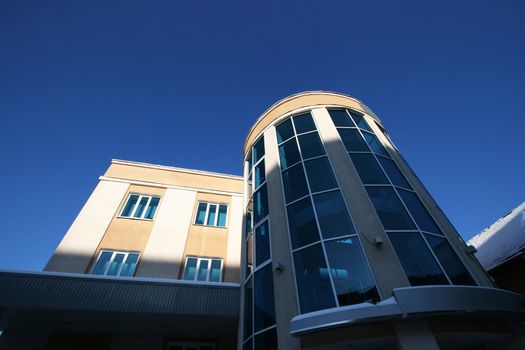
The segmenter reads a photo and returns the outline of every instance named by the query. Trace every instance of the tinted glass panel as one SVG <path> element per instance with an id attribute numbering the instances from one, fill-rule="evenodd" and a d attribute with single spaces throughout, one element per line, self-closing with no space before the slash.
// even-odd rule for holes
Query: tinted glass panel
<path id="1" fill-rule="evenodd" d="M 154 216 L 159 202 L 160 198 L 156 197 L 152 197 L 152 198 L 144 216 L 145 218 L 149 219 L 153 219 Z"/>
<path id="2" fill-rule="evenodd" d="M 297 284 L 297 288 L 299 295 L 301 313 L 305 313 L 318 310 L 334 307 L 336 306 L 324 256 L 320 243 L 301 250 L 294 253 L 294 261 Z"/>
<path id="3" fill-rule="evenodd" d="M 253 270 L 253 237 L 251 234 L 246 243 L 246 254 L 247 254 L 246 258 L 247 262 L 246 271 L 246 276 L 248 276 Z"/>
<path id="4" fill-rule="evenodd" d="M 108 276 L 116 276 L 118 275 L 125 256 L 125 254 L 121 253 L 116 253 L 113 260 L 110 264 L 110 265 L 109 269 L 107 273 Z"/>
<path id="5" fill-rule="evenodd" d="M 204 224 L 204 222 L 206 214 L 207 205 L 208 204 L 200 202 L 198 206 L 197 214 L 195 222 L 197 224 Z"/>
<path id="6" fill-rule="evenodd" d="M 201 259 L 200 262 L 197 279 L 199 281 L 206 281 L 209 267 L 209 261 L 207 260 Z"/>
<path id="7" fill-rule="evenodd" d="M 360 133 L 357 129 L 338 129 L 341 138 L 348 152 L 349 151 L 364 151 L 368 152 L 369 150 Z"/>
<path id="8" fill-rule="evenodd" d="M 305 167 L 311 192 L 317 192 L 330 189 L 337 188 L 337 183 L 328 160 L 327 157 L 323 157 L 305 161 Z"/>
<path id="9" fill-rule="evenodd" d="M 252 212 L 253 208 L 252 201 L 250 201 L 250 203 L 248 206 L 247 212 L 246 215 L 246 236 L 251 232 L 253 228 L 252 217 Z"/>
<path id="10" fill-rule="evenodd" d="M 127 203 L 123 211 L 122 212 L 121 216 L 127 217 L 131 216 L 131 214 L 136 203 L 139 197 L 138 195 L 131 195 L 129 198 Z"/>
<path id="11" fill-rule="evenodd" d="M 265 180 L 265 167 L 264 160 L 263 160 L 255 167 L 254 180 L 255 184 L 255 188 L 259 187 Z"/>
<path id="12" fill-rule="evenodd" d="M 256 332 L 275 324 L 274 288 L 273 287 L 273 273 L 271 263 L 255 273 L 254 278 L 254 331 Z"/>
<path id="13" fill-rule="evenodd" d="M 183 279 L 186 280 L 193 280 L 195 279 L 197 263 L 197 259 L 195 258 L 188 258 L 186 264 Z"/>
<path id="14" fill-rule="evenodd" d="M 424 241 L 419 233 L 405 233 L 398 232 L 388 234 L 394 248 L 399 259 L 412 286 L 424 285 L 443 284 L 448 284 L 448 282 Z"/>
<path id="15" fill-rule="evenodd" d="M 302 164 L 298 164 L 282 172 L 283 184 L 285 194 L 286 202 L 288 203 L 300 198 L 308 194 L 308 190 L 304 174 Z"/>
<path id="16" fill-rule="evenodd" d="M 360 245 L 355 236 L 350 238 L 326 242 L 325 245 L 328 259 L 339 303 L 340 306 L 354 304 L 369 301 L 374 301 L 378 299 L 378 295 L 376 287 Z"/>
<path id="17" fill-rule="evenodd" d="M 339 237 L 356 233 L 355 231 L 342 196 L 339 190 L 318 194 L 313 196 L 314 202 L 323 238 Z"/>
<path id="18" fill-rule="evenodd" d="M 211 261 L 211 268 L 209 281 L 216 282 L 220 282 L 221 280 L 221 260 L 219 260 L 215 259 Z"/>
<path id="19" fill-rule="evenodd" d="M 320 239 L 310 198 L 309 197 L 301 200 L 287 207 L 289 229 L 292 245 L 292 250 L 317 241 Z"/>
<path id="20" fill-rule="evenodd" d="M 123 266 L 121 271 L 120 276 L 133 276 L 134 271 L 138 260 L 138 254 L 129 253 L 127 258 Z"/>
<path id="21" fill-rule="evenodd" d="M 250 339 L 250 340 L 243 344 L 243 350 L 252 350 L 253 348 L 252 343 L 253 339 Z"/>
<path id="22" fill-rule="evenodd" d="M 375 187 L 366 187 L 369 196 L 383 225 L 386 230 L 392 230 L 415 229 L 415 226 L 409 216 L 392 187 L 380 186 Z"/>
<path id="23" fill-rule="evenodd" d="M 375 158 L 371 153 L 349 153 L 353 163 L 364 185 L 365 184 L 388 184 L 388 180 L 382 170 Z"/>
<path id="24" fill-rule="evenodd" d="M 372 130 L 368 124 L 365 120 L 363 116 L 359 114 L 354 112 L 350 112 L 351 115 L 354 121 L 357 125 L 359 127 L 363 129 L 368 131 L 373 132 Z"/>
<path id="25" fill-rule="evenodd" d="M 285 143 L 279 147 L 279 152 L 281 169 L 284 169 L 300 161 L 300 156 L 299 152 L 295 138 L 289 140 Z"/>
<path id="26" fill-rule="evenodd" d="M 324 149 L 321 143 L 321 141 L 317 132 L 313 132 L 311 133 L 305 134 L 298 137 L 302 155 L 303 159 L 307 159 L 318 156 L 324 155 L 325 153 Z"/>
<path id="27" fill-rule="evenodd" d="M 294 132 L 292 124 L 291 119 L 287 119 L 287 120 L 283 122 L 277 126 L 276 127 L 277 140 L 279 144 L 293 136 L 294 136 Z"/>
<path id="28" fill-rule="evenodd" d="M 217 226 L 221 227 L 225 227 L 226 226 L 227 212 L 227 206 L 225 205 L 220 205 L 219 208 L 219 210 Z"/>
<path id="29" fill-rule="evenodd" d="M 216 213 L 217 209 L 217 205 L 211 204 L 209 206 L 208 212 L 207 225 L 215 225 Z"/>
<path id="30" fill-rule="evenodd" d="M 255 234 L 256 256 L 256 264 L 257 266 L 271 258 L 270 257 L 270 245 L 268 225 L 268 221 L 266 221 L 255 229 Z"/>
<path id="31" fill-rule="evenodd" d="M 295 127 L 297 134 L 303 133 L 309 131 L 316 130 L 316 128 L 314 122 L 310 113 L 307 113 L 293 117 L 293 119 Z"/>
<path id="32" fill-rule="evenodd" d="M 252 277 L 246 283 L 244 289 L 244 322 L 243 326 L 244 330 L 244 339 L 247 339 L 253 333 L 252 326 L 253 326 L 252 319 L 253 311 L 252 313 L 253 288 Z"/>
<path id="33" fill-rule="evenodd" d="M 278 350 L 276 329 L 274 328 L 272 329 L 267 331 L 263 333 L 256 335 L 254 340 L 255 344 L 255 350 Z"/>
<path id="34" fill-rule="evenodd" d="M 375 153 L 389 157 L 391 157 L 390 156 L 379 140 L 375 135 L 369 133 L 363 132 L 363 135 L 367 143 L 370 147 L 371 150 Z"/>
<path id="35" fill-rule="evenodd" d="M 107 269 L 110 260 L 113 254 L 113 252 L 109 252 L 105 251 L 101 253 L 99 258 L 92 272 L 92 274 L 103 275 Z"/>
<path id="36" fill-rule="evenodd" d="M 261 137 L 254 146 L 253 149 L 253 162 L 254 164 L 258 162 L 257 161 L 263 157 L 265 153 L 264 144 L 264 139 L 265 138 Z"/>
<path id="37" fill-rule="evenodd" d="M 399 189 L 398 191 L 401 197 L 420 229 L 433 233 L 442 234 L 432 218 L 415 193 Z"/>
<path id="38" fill-rule="evenodd" d="M 346 111 L 341 109 L 336 109 L 338 110 L 330 110 L 328 111 L 335 126 L 338 127 L 338 126 L 345 127 L 355 127 L 355 125 L 350 117 Z"/>
<path id="39" fill-rule="evenodd" d="M 393 184 L 398 186 L 410 189 L 412 188 L 410 186 L 394 162 L 390 159 L 382 157 L 378 157 L 380 162 Z"/>
<path id="40" fill-rule="evenodd" d="M 146 205 L 149 199 L 149 197 L 142 197 L 135 212 L 133 216 L 136 218 L 141 218 L 144 211 L 146 207 Z"/>
<path id="41" fill-rule="evenodd" d="M 433 251 L 453 284 L 464 285 L 475 285 L 475 283 L 463 264 L 453 250 L 448 241 L 444 238 L 431 235 L 425 235 L 426 238 Z"/>
<path id="42" fill-rule="evenodd" d="M 258 222 L 268 214 L 268 207 L 267 196 L 266 185 L 265 183 L 254 195 L 254 219 L 256 224 Z"/>

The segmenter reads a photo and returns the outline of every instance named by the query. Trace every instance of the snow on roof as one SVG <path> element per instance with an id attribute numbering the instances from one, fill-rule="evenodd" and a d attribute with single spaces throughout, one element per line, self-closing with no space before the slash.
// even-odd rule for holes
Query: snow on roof
<path id="1" fill-rule="evenodd" d="M 469 240 L 467 244 L 475 246 L 478 251 L 475 255 L 485 270 L 489 271 L 525 251 L 525 201 L 519 206 L 487 228 Z"/>

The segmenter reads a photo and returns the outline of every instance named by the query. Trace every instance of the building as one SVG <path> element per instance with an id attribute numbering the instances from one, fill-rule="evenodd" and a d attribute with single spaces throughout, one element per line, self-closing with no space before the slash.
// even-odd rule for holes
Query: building
<path id="1" fill-rule="evenodd" d="M 488 227 L 480 233 L 469 240 L 468 244 L 474 246 L 477 250 L 476 256 L 483 267 L 494 279 L 497 286 L 501 288 L 516 292 L 521 294 L 525 294 L 525 281 L 523 277 L 525 274 L 525 202 L 524 202 Z"/>
<path id="2" fill-rule="evenodd" d="M 244 151 L 244 177 L 240 177 L 125 161 L 113 161 L 42 273 L 0 272 L 0 328 L 4 330 L 0 343 L 6 348 L 168 349 L 172 350 L 273 349 L 512 349 L 524 347 L 524 307 L 522 295 L 497 289 L 395 147 L 377 116 L 361 102 L 344 94 L 324 92 L 305 92 L 280 100 L 258 118 L 247 136 Z"/>

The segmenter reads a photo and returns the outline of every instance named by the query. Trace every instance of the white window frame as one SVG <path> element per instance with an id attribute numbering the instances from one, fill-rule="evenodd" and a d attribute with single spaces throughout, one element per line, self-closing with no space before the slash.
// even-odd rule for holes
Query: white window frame
<path id="1" fill-rule="evenodd" d="M 160 205 L 160 196 L 150 195 L 144 195 L 137 193 L 129 193 L 127 199 L 120 212 L 119 218 L 137 219 L 146 220 L 150 220 L 150 221 L 154 219 Z M 144 217 L 146 213 L 153 198 L 158 198 L 159 202 L 157 206 L 157 209 L 154 214 L 153 218 L 146 218 Z M 124 216 L 123 213 L 132 195 L 137 195 L 139 197 L 132 210 L 129 216 Z M 136 217 L 134 216 L 138 208 L 140 203 L 143 198 L 148 198 L 144 211 L 140 217 Z"/>
<path id="2" fill-rule="evenodd" d="M 192 281 L 184 278 L 187 264 L 189 258 L 197 259 L 196 272 L 193 281 L 199 282 L 212 282 L 212 281 L 210 281 L 211 269 L 211 264 L 213 260 L 219 260 L 220 262 L 220 280 L 217 282 L 213 281 L 214 283 L 222 282 L 223 276 L 223 259 L 221 258 L 210 258 L 194 256 L 187 256 L 186 259 L 184 267 L 182 279 L 188 281 Z M 209 264 L 207 273 L 205 281 L 199 281 L 198 278 L 201 263 L 203 260 L 207 260 Z"/>
<path id="3" fill-rule="evenodd" d="M 117 254 L 123 254 L 125 255 L 122 263 L 116 276 L 110 276 L 113 277 L 120 277 L 122 270 L 127 259 L 130 254 L 137 254 L 138 256 L 137 261 L 137 265 L 140 258 L 140 253 L 138 252 L 128 251 L 130 252 L 124 251 L 116 251 L 112 250 L 102 249 L 99 253 L 97 258 L 94 263 L 91 269 L 90 274 L 93 274 L 93 272 L 101 256 L 104 252 L 108 252 L 113 254 L 112 255 L 106 268 L 103 274 L 99 275 L 100 276 L 107 276 L 107 274 Z M 136 267 L 134 268 L 132 276 L 125 276 L 128 277 L 133 277 L 135 273 Z"/>
<path id="4" fill-rule="evenodd" d="M 219 203 L 203 201 L 199 201 L 198 200 L 196 213 L 194 223 L 195 225 L 199 225 L 212 227 L 227 228 L 228 226 L 228 218 L 229 208 L 228 204 L 224 203 Z M 219 214 L 219 210 L 220 206 L 226 206 L 226 218 L 225 225 L 223 226 L 218 226 Z M 197 223 L 198 216 L 199 212 L 199 207 L 201 203 L 206 204 L 206 211 L 204 219 L 204 223 L 202 224 Z M 210 213 L 210 206 L 212 205 L 216 205 L 215 215 L 215 219 L 213 224 L 209 225 L 207 224 L 209 215 Z"/>

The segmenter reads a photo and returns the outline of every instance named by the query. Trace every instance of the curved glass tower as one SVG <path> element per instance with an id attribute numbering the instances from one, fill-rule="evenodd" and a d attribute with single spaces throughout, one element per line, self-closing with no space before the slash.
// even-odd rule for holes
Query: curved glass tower
<path id="1" fill-rule="evenodd" d="M 245 349 L 343 348 L 360 345 L 371 349 L 398 345 L 403 349 L 438 346 L 440 339 L 435 333 L 436 322 L 409 316 L 407 305 L 414 308 L 414 314 L 443 314 L 443 307 L 449 312 L 452 306 L 434 305 L 441 296 L 459 303 L 487 290 L 492 284 L 475 259 L 465 251 L 465 244 L 394 146 L 377 116 L 361 102 L 349 96 L 330 92 L 308 92 L 291 96 L 273 105 L 254 124 L 245 143 L 245 223 L 243 251 L 242 312 L 238 346 Z M 409 336 L 416 330 L 420 338 L 417 342 Z"/>

